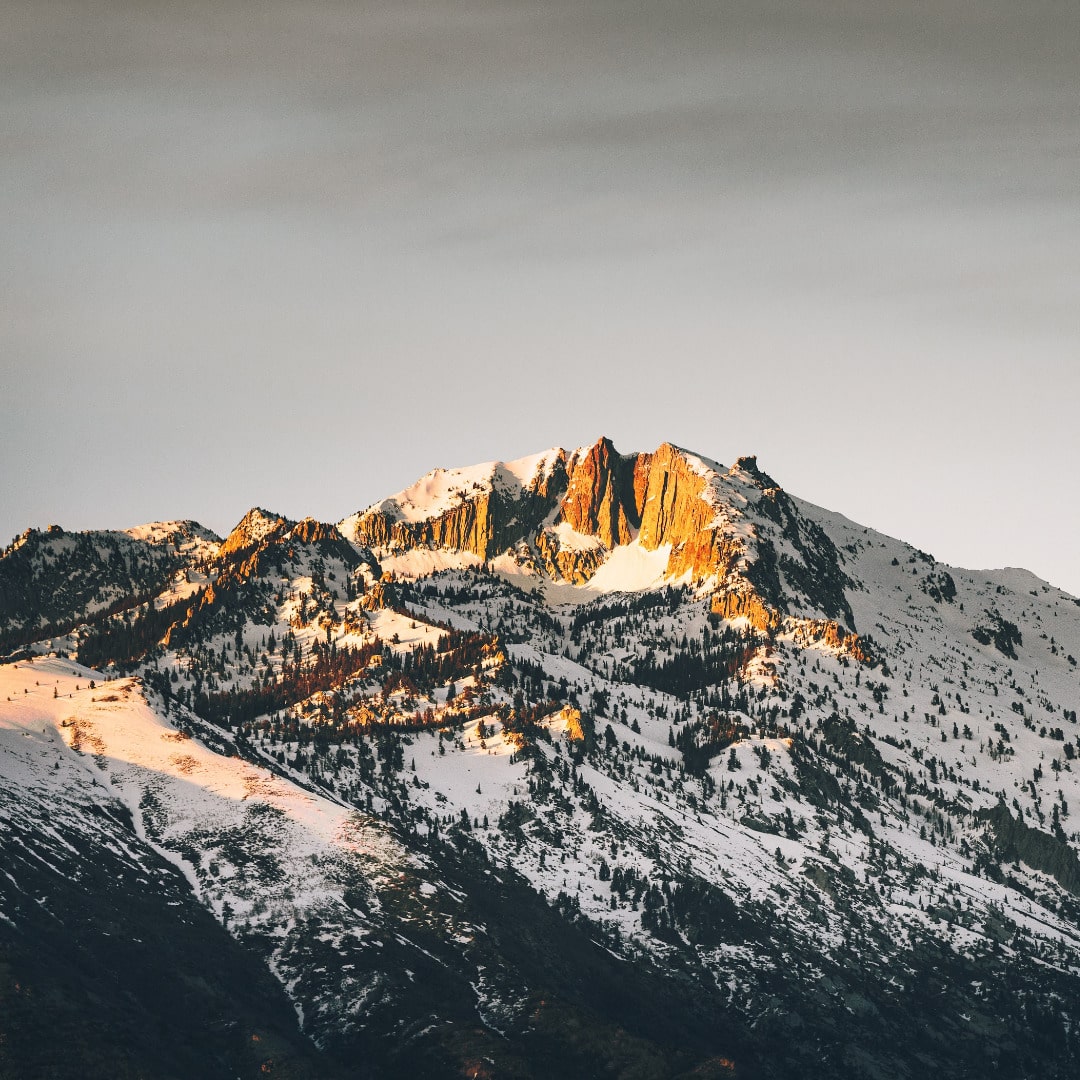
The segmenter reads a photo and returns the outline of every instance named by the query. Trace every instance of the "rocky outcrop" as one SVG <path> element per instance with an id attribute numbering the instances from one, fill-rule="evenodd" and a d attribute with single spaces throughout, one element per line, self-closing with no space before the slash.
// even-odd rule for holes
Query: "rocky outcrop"
<path id="1" fill-rule="evenodd" d="M 638 462 L 644 455 L 623 456 L 618 454 L 610 440 L 604 437 L 582 454 L 573 458 L 568 467 L 568 482 L 558 516 L 576 531 L 585 535 L 598 537 L 609 549 L 631 542 L 640 523 L 640 501 L 637 496 Z"/>
<path id="2" fill-rule="evenodd" d="M 360 564 L 361 558 L 355 547 L 346 540 L 336 525 L 322 522 L 310 517 L 296 523 L 254 507 L 239 523 L 220 546 L 216 558 L 219 570 L 218 582 L 220 586 L 230 579 L 243 579 L 263 573 L 269 566 L 292 560 L 301 549 L 313 549 L 320 558 L 340 560 L 351 570 Z"/>
<path id="3" fill-rule="evenodd" d="M 565 722 L 565 735 L 568 741 L 575 742 L 585 741 L 586 734 L 582 722 L 582 716 L 581 711 L 568 705 L 559 712 L 559 719 Z"/>
<path id="4" fill-rule="evenodd" d="M 793 502 L 751 456 L 742 458 L 728 471 L 666 442 L 654 452 L 622 455 L 607 437 L 569 455 L 560 450 L 547 455 L 532 477 L 522 480 L 521 466 L 492 465 L 487 475 L 464 469 L 453 474 L 433 473 L 412 488 L 360 514 L 350 525 L 350 538 L 375 550 L 406 550 L 423 547 L 469 552 L 485 560 L 512 550 L 520 563 L 540 567 L 552 577 L 580 585 L 588 582 L 614 549 L 635 541 L 648 551 L 670 548 L 664 576 L 698 585 L 715 582 L 721 605 L 733 605 L 762 628 L 798 611 L 853 623 L 844 589 L 851 584 L 841 569 L 841 556 L 819 527 L 802 516 Z M 431 513 L 424 514 L 424 498 L 430 499 Z"/>
<path id="5" fill-rule="evenodd" d="M 376 581 L 368 588 L 360 600 L 360 605 L 364 610 L 375 611 L 395 608 L 400 602 L 392 583 L 385 581 Z"/>
<path id="6" fill-rule="evenodd" d="M 599 536 L 608 549 L 636 538 L 647 551 L 672 546 L 666 574 L 674 579 L 686 576 L 695 584 L 713 576 L 723 580 L 748 552 L 743 539 L 731 531 L 711 496 L 708 476 L 693 464 L 688 453 L 671 444 L 664 444 L 654 453 L 619 456 L 607 439 L 602 439 L 581 458 L 571 463 L 569 487 L 560 509 L 560 518 L 583 534 Z"/>
<path id="7" fill-rule="evenodd" d="M 222 543 L 217 552 L 218 558 L 227 559 L 239 552 L 252 548 L 264 541 L 283 534 L 294 524 L 285 518 L 260 508 L 256 507 L 249 510 Z"/>
<path id="8" fill-rule="evenodd" d="M 290 546 L 301 545 L 314 548 L 320 557 L 340 560 L 351 570 L 361 565 L 362 557 L 346 539 L 334 524 L 321 522 L 309 517 L 296 524 L 288 533 L 284 539 Z"/>
<path id="9" fill-rule="evenodd" d="M 539 533 L 535 540 L 536 560 L 552 578 L 564 580 L 573 584 L 584 584 L 589 581 L 608 556 L 608 549 L 600 545 L 585 548 L 561 545 L 557 534 L 550 530 L 544 530 Z"/>
<path id="10" fill-rule="evenodd" d="M 804 646 L 811 643 L 820 643 L 861 663 L 874 664 L 874 659 L 866 644 L 860 636 L 849 632 L 833 620 L 805 619 L 788 616 L 766 602 L 752 588 L 713 594 L 710 605 L 711 613 L 727 620 L 745 619 L 757 632 L 771 636 L 782 631 L 793 632 L 796 641 Z"/>
<path id="11" fill-rule="evenodd" d="M 685 454 L 671 444 L 664 444 L 653 455 L 642 455 L 641 467 L 638 471 L 638 484 L 641 491 L 642 512 L 640 540 L 646 548 L 655 549 L 666 544 L 681 546 L 696 541 L 708 528 L 716 513 L 715 509 L 704 497 L 707 484 L 706 478 L 693 470 Z"/>
<path id="12" fill-rule="evenodd" d="M 380 546 L 410 548 L 419 546 L 438 547 L 471 552 L 483 559 L 489 558 L 499 516 L 495 504 L 498 498 L 493 491 L 463 501 L 452 510 L 430 520 L 417 523 L 388 521 L 385 515 L 376 514 L 357 535 L 358 539 L 371 546 Z"/>
<path id="13" fill-rule="evenodd" d="M 449 509 L 420 521 L 399 520 L 386 510 L 373 509 L 358 517 L 353 535 L 356 542 L 365 547 L 388 550 L 409 550 L 420 547 L 441 548 L 471 553 L 485 560 L 510 548 L 538 527 L 543 520 L 553 490 L 559 491 L 557 477 L 546 477 L 542 486 L 545 491 L 524 489 L 516 496 L 493 488 L 464 495 Z"/>
<path id="14" fill-rule="evenodd" d="M 559 519 L 585 535 L 596 536 L 610 549 L 636 539 L 649 551 L 671 544 L 673 550 L 667 573 L 674 578 L 689 574 L 694 582 L 714 574 L 725 575 L 738 557 L 745 553 L 744 547 L 713 524 L 718 509 L 707 496 L 708 478 L 693 466 L 687 453 L 671 444 L 663 444 L 656 452 L 621 456 L 606 437 L 570 462 L 568 489 L 559 509 Z"/>
<path id="15" fill-rule="evenodd" d="M 798 620 L 795 636 L 800 643 L 819 642 L 852 658 L 861 663 L 874 664 L 874 659 L 863 640 L 858 634 L 850 633 L 833 620 Z"/>
<path id="16" fill-rule="evenodd" d="M 715 594 L 712 598 L 710 608 L 711 612 L 727 620 L 747 619 L 752 627 L 762 633 L 771 634 L 779 629 L 783 621 L 783 615 L 774 608 L 770 607 L 752 590 Z"/>

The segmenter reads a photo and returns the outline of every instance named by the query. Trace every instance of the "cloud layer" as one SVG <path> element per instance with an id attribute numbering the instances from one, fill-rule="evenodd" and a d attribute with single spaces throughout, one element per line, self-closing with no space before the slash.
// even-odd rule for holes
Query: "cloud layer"
<path id="1" fill-rule="evenodd" d="M 940 2 L 654 2 L 214 3 L 174 6 L 146 2 L 65 4 L 14 0 L 0 17 L 0 321 L 4 534 L 57 518 L 72 527 L 186 512 L 222 529 L 260 499 L 289 512 L 340 516 L 431 467 L 592 440 L 603 430 L 633 448 L 672 438 L 722 459 L 753 450 L 790 489 L 968 563 L 1018 561 L 1080 592 L 1080 571 L 1066 537 L 1080 525 L 1074 499 L 1061 499 L 1080 449 L 1072 414 L 1080 393 L 1080 9 L 1070 3 Z M 1045 538 L 1000 502 L 1024 498 L 1048 515 Z"/>

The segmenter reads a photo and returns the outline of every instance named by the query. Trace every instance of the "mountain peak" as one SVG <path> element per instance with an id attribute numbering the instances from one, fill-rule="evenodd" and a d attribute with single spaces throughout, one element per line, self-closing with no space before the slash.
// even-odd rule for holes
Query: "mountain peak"
<path id="1" fill-rule="evenodd" d="M 589 592 L 638 591 L 675 583 L 735 598 L 721 601 L 725 611 L 749 615 L 763 625 L 774 624 L 787 613 L 852 622 L 838 553 L 751 456 L 740 457 L 730 469 L 667 441 L 651 452 L 621 453 L 608 436 L 570 452 L 557 448 L 513 462 L 490 462 L 467 468 L 433 470 L 408 488 L 341 522 L 342 534 L 372 551 L 387 569 L 409 574 L 468 558 L 491 562 L 501 573 L 587 587 Z"/>
<path id="2" fill-rule="evenodd" d="M 621 456 L 608 438 L 602 437 L 581 455 L 575 454 L 568 467 L 567 488 L 559 509 L 559 517 L 579 533 L 597 537 L 610 549 L 631 542 L 640 523 L 640 509 L 636 495 L 635 472 L 638 455 Z"/>
<path id="3" fill-rule="evenodd" d="M 157 544 L 172 544 L 178 548 L 189 545 L 218 547 L 223 539 L 196 521 L 189 519 L 175 520 L 147 522 L 124 530 L 125 534 L 135 539 Z"/>
<path id="4" fill-rule="evenodd" d="M 769 488 L 778 488 L 779 486 L 771 476 L 759 468 L 757 455 L 746 455 L 738 458 L 730 471 L 733 474 L 740 472 L 752 478 L 758 486 L 764 489 Z"/>
<path id="5" fill-rule="evenodd" d="M 272 533 L 292 526 L 294 523 L 283 517 L 259 507 L 252 507 L 231 531 L 220 547 L 218 554 L 224 556 L 259 543 Z"/>

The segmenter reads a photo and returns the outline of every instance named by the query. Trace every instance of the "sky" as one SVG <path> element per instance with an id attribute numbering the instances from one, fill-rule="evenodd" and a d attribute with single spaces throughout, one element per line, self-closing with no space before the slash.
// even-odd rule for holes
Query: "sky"
<path id="1" fill-rule="evenodd" d="M 1080 595 L 1080 6 L 1073 0 L 439 0 L 138 2 L 6 0 L 0 6 L 0 545 L 29 526 L 125 527 L 156 518 L 194 518 L 224 533 L 252 506 L 333 521 L 405 486 L 425 471 L 612 438 L 624 452 L 673 442 L 725 463 L 749 452 L 787 490 L 968 568 L 1020 565 Z"/>

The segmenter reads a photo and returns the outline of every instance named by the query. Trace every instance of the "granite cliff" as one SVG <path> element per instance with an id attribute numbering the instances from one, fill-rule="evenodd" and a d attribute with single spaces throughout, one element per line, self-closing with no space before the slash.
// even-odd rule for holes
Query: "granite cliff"
<path id="1" fill-rule="evenodd" d="M 759 629 L 777 625 L 784 615 L 818 617 L 844 624 L 845 633 L 854 630 L 854 620 L 844 592 L 849 582 L 842 568 L 843 557 L 821 531 L 751 457 L 741 458 L 729 469 L 666 442 L 653 452 L 621 454 L 607 437 L 574 452 L 558 449 L 510 463 L 495 462 L 469 469 L 437 470 L 402 492 L 341 522 L 341 533 L 379 555 L 423 549 L 467 553 L 485 562 L 502 558 L 540 568 L 549 578 L 574 584 L 587 584 L 617 549 L 631 547 L 665 556 L 662 577 L 671 582 L 714 591 L 716 612 L 748 617 Z"/>

